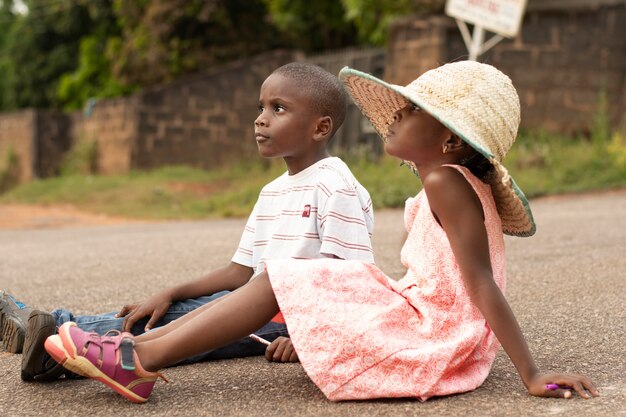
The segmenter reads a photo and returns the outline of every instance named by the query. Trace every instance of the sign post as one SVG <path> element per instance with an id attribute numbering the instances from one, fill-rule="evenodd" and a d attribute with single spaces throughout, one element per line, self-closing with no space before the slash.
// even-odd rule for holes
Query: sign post
<path id="1" fill-rule="evenodd" d="M 511 38 L 518 34 L 526 4 L 526 0 L 447 0 L 445 12 L 448 16 L 455 18 L 460 30 L 469 53 L 469 59 L 474 60 L 506 37 Z M 486 29 L 496 34 L 488 40 L 484 41 Z M 470 35 L 467 23 L 473 24 L 473 34 Z"/>

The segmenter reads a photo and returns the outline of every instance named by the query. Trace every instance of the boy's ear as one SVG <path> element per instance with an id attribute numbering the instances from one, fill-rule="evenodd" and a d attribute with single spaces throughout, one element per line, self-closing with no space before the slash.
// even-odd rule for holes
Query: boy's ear
<path id="1" fill-rule="evenodd" d="M 324 140 L 329 138 L 333 130 L 333 122 L 331 116 L 323 116 L 318 119 L 314 133 L 313 140 Z"/>

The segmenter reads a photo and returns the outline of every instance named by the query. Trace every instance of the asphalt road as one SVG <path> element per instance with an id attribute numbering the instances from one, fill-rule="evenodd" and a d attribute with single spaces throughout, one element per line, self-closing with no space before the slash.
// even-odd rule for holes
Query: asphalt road
<path id="1" fill-rule="evenodd" d="M 169 384 L 159 382 L 147 404 L 134 405 L 95 381 L 83 380 L 48 383 L 24 383 L 19 379 L 20 356 L 0 351 L 0 416 L 136 416 L 151 415 L 184 416 L 513 416 L 626 416 L 626 190 L 615 192 L 540 199 L 531 202 L 538 225 L 538 233 L 529 239 L 507 238 L 509 274 L 508 299 L 519 320 L 538 365 L 544 369 L 587 373 L 601 390 L 602 398 L 561 400 L 529 397 L 506 355 L 501 351 L 485 384 L 474 392 L 421 402 L 409 399 L 335 403 L 327 401 L 298 364 L 269 364 L 262 357 L 206 363 L 167 369 Z M 122 225 L 46 230 L 0 231 L 0 285 L 34 306 L 45 309 L 67 307 L 80 314 L 118 310 L 124 302 L 137 300 L 159 289 L 196 276 L 228 262 L 238 242 L 244 220 L 214 220 L 209 221 Z M 403 269 L 398 260 L 403 234 L 401 211 L 378 211 L 374 245 L 378 264 L 393 277 L 401 277 Z"/>

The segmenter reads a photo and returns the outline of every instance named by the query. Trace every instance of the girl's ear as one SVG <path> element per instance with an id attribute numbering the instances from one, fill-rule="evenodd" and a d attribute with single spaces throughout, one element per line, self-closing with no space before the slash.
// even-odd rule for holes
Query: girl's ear
<path id="1" fill-rule="evenodd" d="M 443 153 L 448 153 L 460 150 L 465 149 L 467 145 L 465 141 L 464 141 L 458 136 L 450 132 L 450 137 L 442 143 Z"/>
<path id="2" fill-rule="evenodd" d="M 331 116 L 323 116 L 317 120 L 317 122 L 313 137 L 314 140 L 324 140 L 329 138 L 332 132 L 333 128 L 333 122 Z"/>

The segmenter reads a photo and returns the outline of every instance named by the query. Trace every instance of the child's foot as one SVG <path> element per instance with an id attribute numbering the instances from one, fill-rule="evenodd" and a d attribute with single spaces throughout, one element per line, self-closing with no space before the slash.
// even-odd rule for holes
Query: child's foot
<path id="1" fill-rule="evenodd" d="M 63 366 L 59 364 L 49 356 L 44 347 L 45 340 L 56 332 L 56 323 L 54 317 L 49 313 L 37 310 L 33 310 L 28 318 L 24 342 L 21 370 L 21 378 L 25 381 L 51 381 L 59 378 L 67 372 Z"/>
<path id="2" fill-rule="evenodd" d="M 146 402 L 158 377 L 167 381 L 161 373 L 145 371 L 141 366 L 134 350 L 134 339 L 130 333 L 121 333 L 115 329 L 102 336 L 95 333 L 87 333 L 82 330 L 73 322 L 66 322 L 59 329 L 57 335 L 50 336 L 45 343 L 45 349 L 55 360 L 69 370 L 83 376 L 98 380 L 133 402 Z"/>
<path id="3" fill-rule="evenodd" d="M 12 296 L 4 291 L 0 291 L 0 337 L 3 341 L 4 346 L 6 350 L 12 353 L 22 353 L 27 320 L 29 315 L 32 310 L 17 300 Z"/>

